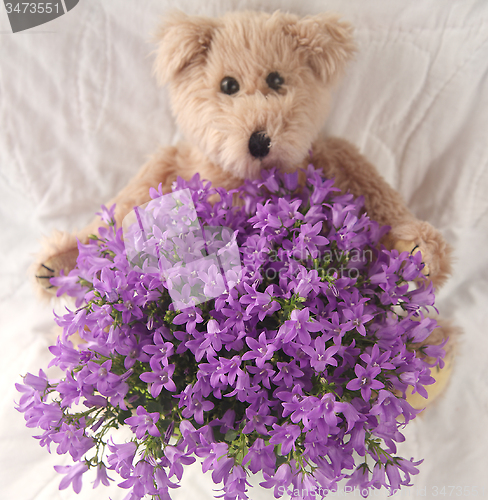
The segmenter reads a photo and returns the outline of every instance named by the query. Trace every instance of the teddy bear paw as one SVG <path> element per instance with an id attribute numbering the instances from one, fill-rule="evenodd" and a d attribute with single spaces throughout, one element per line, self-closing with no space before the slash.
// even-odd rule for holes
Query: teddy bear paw
<path id="1" fill-rule="evenodd" d="M 447 279 L 451 271 L 451 249 L 442 236 L 433 226 L 426 222 L 422 221 L 410 221 L 393 228 L 391 232 L 394 240 L 393 248 L 397 249 L 400 253 L 406 251 L 413 255 L 420 251 L 422 257 L 422 261 L 424 265 L 422 271 L 426 278 L 430 280 L 436 288 L 442 285 Z"/>
<path id="2" fill-rule="evenodd" d="M 400 253 L 407 252 L 413 255 L 421 251 L 420 246 L 413 241 L 398 240 L 393 247 Z M 424 266 L 422 269 L 422 274 L 427 277 L 431 276 L 430 275 L 430 269 L 428 265 L 423 261 L 422 262 Z"/>
<path id="3" fill-rule="evenodd" d="M 57 277 L 57 275 L 52 262 L 49 260 L 40 265 L 37 270 L 35 276 L 36 281 L 38 286 L 42 289 L 47 293 L 55 294 L 55 286 L 50 282 L 51 278 Z"/>
<path id="4" fill-rule="evenodd" d="M 78 254 L 78 249 L 76 248 L 47 258 L 37 265 L 34 274 L 38 292 L 46 298 L 56 295 L 58 288 L 52 283 L 51 279 L 57 277 L 62 274 L 67 275 L 76 265 Z"/>

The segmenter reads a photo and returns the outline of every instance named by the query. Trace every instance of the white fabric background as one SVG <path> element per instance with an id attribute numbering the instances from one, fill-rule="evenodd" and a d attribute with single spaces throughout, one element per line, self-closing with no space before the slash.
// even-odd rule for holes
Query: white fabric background
<path id="1" fill-rule="evenodd" d="M 425 0 L 410 3 L 403 0 L 308 0 L 301 2 L 281 0 L 144 0 L 82 0 L 71 12 L 48 24 L 12 35 L 4 7 L 0 4 L 0 330 L 2 350 L 0 412 L 0 496 L 1 500 L 120 499 L 127 493 L 116 488 L 92 490 L 87 478 L 79 498 L 70 490 L 58 491 L 59 477 L 52 465 L 65 463 L 65 458 L 49 454 L 33 439 L 20 414 L 13 409 L 13 400 L 19 398 L 13 386 L 26 371 L 36 372 L 48 364 L 53 325 L 51 307 L 36 301 L 26 273 L 40 236 L 56 228 L 68 230 L 85 225 L 102 203 L 121 188 L 155 148 L 178 138 L 165 90 L 157 87 L 151 73 L 151 35 L 164 11 L 177 7 L 189 13 L 216 15 L 232 9 L 290 10 L 303 15 L 333 9 L 355 24 L 360 51 L 335 95 L 327 130 L 355 142 L 407 201 L 414 213 L 436 225 L 455 248 L 456 262 L 452 279 L 438 294 L 437 305 L 444 316 L 454 318 L 465 330 L 453 378 L 445 396 L 407 429 L 407 442 L 399 449 L 405 456 L 425 459 L 414 487 L 393 498 L 409 498 L 420 494 L 432 499 L 445 485 L 447 494 L 473 497 L 477 487 L 478 498 L 488 498 L 487 466 L 488 390 L 487 354 L 488 246 L 488 5 L 485 1 Z M 211 480 L 193 468 L 172 498 L 212 499 Z M 256 500 L 272 498 L 272 493 L 255 491 L 250 496 Z"/>

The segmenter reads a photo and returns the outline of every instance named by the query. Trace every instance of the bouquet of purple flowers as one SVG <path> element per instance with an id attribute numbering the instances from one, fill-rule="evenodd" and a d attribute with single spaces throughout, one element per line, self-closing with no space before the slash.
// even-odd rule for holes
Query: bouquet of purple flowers
<path id="1" fill-rule="evenodd" d="M 71 456 L 75 465 L 55 467 L 64 476 L 59 487 L 80 491 L 84 472 L 96 469 L 94 487 L 120 476 L 119 486 L 129 490 L 127 499 L 170 499 L 169 488 L 177 487 L 185 466 L 200 458 L 204 472 L 210 471 L 225 500 L 248 498 L 248 474 L 262 473 L 261 487 L 272 489 L 276 498 L 287 495 L 310 499 L 337 489 L 340 480 L 367 495 L 369 488 L 389 488 L 392 492 L 410 483 L 410 475 L 418 473 L 417 462 L 396 456 L 396 443 L 405 440 L 400 429 L 418 414 L 406 400 L 407 387 L 427 397 L 425 385 L 433 383 L 430 368 L 443 364 L 443 345 L 425 345 L 437 322 L 425 315 L 434 303 L 433 286 L 422 278 L 421 256 L 381 248 L 379 241 L 386 231 L 364 213 L 362 200 L 340 193 L 310 165 L 302 188 L 297 175 L 266 171 L 260 181 L 247 182 L 242 188 L 231 192 L 202 183 L 196 175 L 189 183 L 178 179 L 170 196 L 153 189 L 149 205 L 134 210 L 123 229 L 115 227 L 113 208 L 101 211 L 106 226 L 85 245 L 79 244 L 78 267 L 67 275 L 53 280 L 60 292 L 76 297 L 75 309 L 55 318 L 64 331 L 52 348 L 52 363 L 64 372 L 62 379 L 49 379 L 43 371 L 25 376 L 18 408 L 24 414 L 28 427 L 40 428 L 39 444 Z M 114 429 L 130 428 L 131 438 L 119 441 Z M 76 347 L 71 340 L 76 332 L 83 341 Z"/>

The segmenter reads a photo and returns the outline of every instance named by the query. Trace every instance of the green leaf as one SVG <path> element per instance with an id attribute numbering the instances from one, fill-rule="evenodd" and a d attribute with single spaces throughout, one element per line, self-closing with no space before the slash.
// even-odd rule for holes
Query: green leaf
<path id="1" fill-rule="evenodd" d="M 224 437 L 225 441 L 229 442 L 230 443 L 234 441 L 237 437 L 239 435 L 238 432 L 232 429 L 228 431 L 227 432 Z"/>
<path id="2" fill-rule="evenodd" d="M 130 410 L 123 410 L 121 411 L 120 411 L 117 417 L 117 421 L 122 425 L 124 424 L 125 419 L 126 419 L 132 416 L 132 414 Z"/>

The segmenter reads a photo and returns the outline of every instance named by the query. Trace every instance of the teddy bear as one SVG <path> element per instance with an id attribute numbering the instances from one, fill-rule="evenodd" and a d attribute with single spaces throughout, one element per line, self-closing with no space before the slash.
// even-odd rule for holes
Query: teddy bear
<path id="1" fill-rule="evenodd" d="M 257 179 L 263 169 L 277 168 L 290 173 L 311 163 L 324 171 L 324 176 L 335 179 L 335 185 L 342 191 L 364 197 L 366 210 L 372 219 L 392 228 L 382 243 L 400 251 L 421 252 L 426 277 L 437 288 L 444 283 L 450 272 L 451 250 L 440 233 L 427 222 L 418 220 L 409 210 L 399 195 L 353 145 L 342 139 L 324 136 L 321 131 L 328 113 L 332 90 L 355 52 L 352 26 L 335 14 L 327 13 L 302 17 L 278 11 L 273 13 L 247 11 L 228 13 L 219 18 L 192 16 L 176 12 L 166 17 L 157 35 L 157 48 L 154 69 L 160 83 L 168 85 L 173 114 L 187 141 L 160 149 L 107 205 L 116 204 L 115 218 L 118 225 L 133 208 L 149 201 L 149 188 L 161 185 L 167 193 L 178 176 L 188 180 L 197 172 L 214 185 L 230 189 L 238 187 L 246 179 Z M 49 278 L 70 271 L 76 264 L 78 240 L 83 243 L 104 223 L 96 218 L 81 231 L 70 233 L 57 232 L 45 240 L 35 266 L 36 287 L 44 297 L 52 296 L 56 291 Z M 439 342 L 455 333 L 455 328 L 445 324 L 434 332 Z M 443 385 L 438 379 L 436 391 Z"/>

